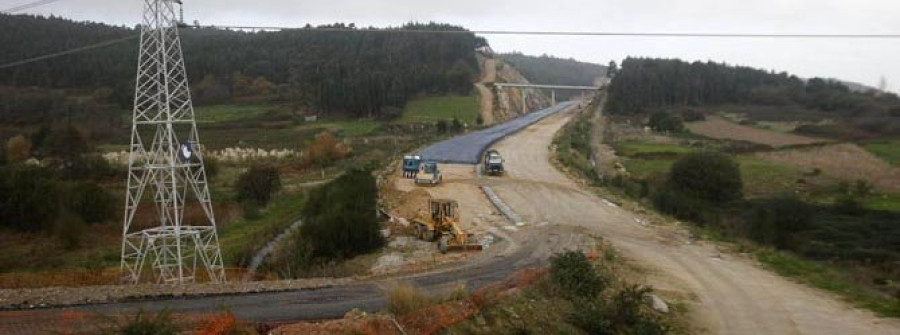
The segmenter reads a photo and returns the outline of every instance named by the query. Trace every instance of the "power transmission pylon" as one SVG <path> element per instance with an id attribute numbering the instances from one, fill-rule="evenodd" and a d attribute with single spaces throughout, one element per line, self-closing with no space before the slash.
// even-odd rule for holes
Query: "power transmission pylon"
<path id="1" fill-rule="evenodd" d="M 157 283 L 180 284 L 194 281 L 205 275 L 212 282 L 225 282 L 223 262 L 219 247 L 215 221 L 191 99 L 178 30 L 181 0 L 144 0 L 143 19 L 133 115 L 120 269 L 125 283 L 139 283 L 142 279 L 142 270 L 146 262 L 150 262 L 152 279 Z M 155 205 L 156 214 L 152 223 L 135 224 L 135 215 L 139 209 Z M 185 213 L 186 207 L 202 214 L 195 222 L 186 222 Z M 141 202 L 149 186 L 153 201 Z"/>

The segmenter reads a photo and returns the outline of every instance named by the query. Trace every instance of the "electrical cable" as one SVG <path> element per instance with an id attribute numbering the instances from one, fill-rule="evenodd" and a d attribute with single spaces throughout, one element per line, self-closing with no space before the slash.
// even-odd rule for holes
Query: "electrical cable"
<path id="1" fill-rule="evenodd" d="M 4 69 L 23 65 L 35 62 L 58 57 L 95 49 L 122 43 L 139 37 L 141 35 L 132 35 L 130 36 L 124 37 L 106 41 L 93 44 L 76 48 L 54 53 L 43 55 L 0 65 L 0 69 Z"/>
<path id="2" fill-rule="evenodd" d="M 60 1 L 61 0 L 39 0 L 16 6 L 0 11 L 1 12 L 10 14 L 30 9 Z"/>

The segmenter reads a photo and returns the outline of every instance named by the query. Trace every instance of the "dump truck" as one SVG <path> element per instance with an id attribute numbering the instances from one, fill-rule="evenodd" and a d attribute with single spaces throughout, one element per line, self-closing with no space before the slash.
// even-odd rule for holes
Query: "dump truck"
<path id="1" fill-rule="evenodd" d="M 418 171 L 415 175 L 414 180 L 415 184 L 420 185 L 430 186 L 434 186 L 442 182 L 442 175 L 440 170 L 436 162 L 424 162 L 420 164 Z"/>
<path id="2" fill-rule="evenodd" d="M 504 169 L 503 165 L 504 161 L 502 157 L 498 151 L 493 149 L 485 152 L 483 160 L 483 170 L 485 174 L 492 175 L 501 175 L 504 173 Z"/>
<path id="3" fill-rule="evenodd" d="M 437 242 L 439 251 L 445 253 L 451 250 L 482 250 L 483 246 L 477 240 L 474 234 L 466 233 L 461 229 L 460 224 L 458 202 L 454 200 L 444 199 L 429 199 L 427 212 L 422 212 L 413 220 L 416 236 L 423 240 L 431 242 Z"/>
<path id="4" fill-rule="evenodd" d="M 413 179 L 415 178 L 422 160 L 421 156 L 415 155 L 407 155 L 403 157 L 403 177 L 409 179 Z"/>

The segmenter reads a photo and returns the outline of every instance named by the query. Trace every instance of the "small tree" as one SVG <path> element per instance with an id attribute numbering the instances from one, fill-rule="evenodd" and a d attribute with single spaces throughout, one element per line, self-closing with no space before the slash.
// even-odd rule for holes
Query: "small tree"
<path id="1" fill-rule="evenodd" d="M 660 132 L 681 132 L 684 128 L 683 122 L 681 118 L 671 113 L 664 111 L 659 111 L 650 115 L 649 123 L 649 127 L 655 131 Z"/>
<path id="2" fill-rule="evenodd" d="M 477 125 L 480 126 L 484 124 L 484 120 L 483 116 L 479 114 L 476 118 L 476 120 L 475 120 Z"/>
<path id="3" fill-rule="evenodd" d="M 377 189 L 375 179 L 368 170 L 349 170 L 337 179 L 311 192 L 302 212 L 304 223 L 301 227 L 297 245 L 307 249 L 312 256 L 321 260 L 331 260 L 348 258 L 380 248 L 384 241 L 380 233 L 380 226 L 376 216 Z"/>
<path id="4" fill-rule="evenodd" d="M 91 182 L 79 183 L 67 190 L 65 197 L 65 206 L 68 211 L 79 216 L 89 223 L 99 223 L 111 219 L 114 215 L 116 208 L 116 201 L 114 196 L 95 183 Z"/>
<path id="5" fill-rule="evenodd" d="M 451 123 L 451 129 L 453 133 L 458 133 L 462 131 L 464 127 L 462 123 L 458 118 L 454 117 Z"/>
<path id="6" fill-rule="evenodd" d="M 572 297 L 581 297 L 589 299 L 597 296 L 604 290 L 607 284 L 587 258 L 581 251 L 567 251 L 555 255 L 550 259 L 551 263 L 551 278 L 556 285 L 564 291 L 564 293 Z"/>
<path id="7" fill-rule="evenodd" d="M 274 166 L 254 166 L 240 175 L 235 185 L 239 201 L 252 201 L 259 205 L 264 205 L 268 203 L 273 195 L 281 188 L 281 182 L 279 172 Z"/>
<path id="8" fill-rule="evenodd" d="M 22 135 L 18 135 L 9 139 L 6 144 L 6 161 L 11 164 L 23 162 L 24 161 L 31 157 L 31 152 L 32 146 L 31 142 Z"/>
<path id="9" fill-rule="evenodd" d="M 713 203 L 721 204 L 741 199 L 743 184 L 738 164 L 727 154 L 716 152 L 701 152 L 687 155 L 675 162 L 672 167 L 668 176 L 667 187 L 672 190 L 682 194 Z"/>
<path id="10" fill-rule="evenodd" d="M 312 143 L 309 144 L 304 154 L 304 162 L 306 166 L 312 165 L 319 166 L 325 166 L 344 157 L 347 152 L 346 148 L 339 141 L 331 132 L 325 131 L 317 135 Z"/>
<path id="11" fill-rule="evenodd" d="M 440 120 L 436 122 L 436 129 L 439 134 L 442 134 L 447 133 L 448 129 L 448 124 L 446 120 Z"/>

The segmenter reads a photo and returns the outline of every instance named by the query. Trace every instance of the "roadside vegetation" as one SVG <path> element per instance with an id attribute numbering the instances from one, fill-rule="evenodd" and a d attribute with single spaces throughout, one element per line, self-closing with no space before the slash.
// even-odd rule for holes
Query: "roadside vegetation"
<path id="1" fill-rule="evenodd" d="M 890 128 L 883 128 L 883 133 L 869 132 L 869 140 L 854 143 L 770 142 L 792 131 L 798 132 L 806 124 L 823 124 L 825 118 L 838 119 L 844 125 L 860 125 L 864 118 L 890 109 L 891 104 L 874 107 L 861 118 L 845 118 L 841 108 L 826 110 L 824 106 L 784 107 L 794 118 L 781 115 L 775 121 L 776 110 L 754 106 L 705 107 L 701 99 L 693 106 L 666 106 L 667 102 L 622 108 L 622 103 L 638 98 L 618 96 L 618 101 L 606 105 L 612 115 L 607 116 L 603 142 L 614 149 L 618 161 L 614 168 L 596 168 L 572 158 L 571 147 L 589 148 L 588 143 L 575 144 L 589 135 L 591 116 L 577 116 L 563 130 L 557 140 L 557 155 L 560 162 L 603 192 L 630 199 L 675 219 L 692 223 L 698 232 L 731 246 L 735 251 L 752 253 L 763 264 L 778 273 L 816 287 L 837 293 L 862 306 L 887 316 L 900 316 L 900 267 L 900 227 L 891 222 L 900 222 L 900 209 L 896 184 L 900 171 L 892 164 Z M 694 123 L 710 118 L 733 125 L 732 134 L 712 137 L 694 133 Z M 858 98 L 857 103 L 869 98 L 873 104 L 892 102 L 890 94 L 876 96 L 845 92 L 835 85 L 814 82 L 831 88 L 820 88 L 837 96 Z M 639 76 L 662 75 L 643 67 L 654 60 L 633 60 L 622 79 L 614 79 L 610 94 L 630 76 L 629 71 L 643 71 Z M 743 71 L 717 65 L 707 65 L 707 71 Z M 827 141 L 847 141 L 842 137 L 826 133 Z M 742 97 L 714 103 L 741 103 Z M 721 113 L 723 109 L 744 112 L 738 115 Z M 591 151 L 580 151 L 576 157 L 590 157 Z M 678 119 L 687 124 L 685 128 L 678 127 Z M 824 93 L 817 88 L 808 88 L 820 95 Z"/>
<path id="2" fill-rule="evenodd" d="M 673 334 L 687 332 L 678 318 L 685 312 L 673 306 L 664 310 L 656 310 L 647 302 L 652 301 L 653 288 L 635 284 L 620 275 L 627 270 L 611 249 L 606 249 L 600 257 L 594 259 L 587 257 L 582 251 L 568 251 L 553 255 L 549 272 L 532 273 L 519 280 L 529 284 L 518 287 L 519 293 L 501 298 L 494 303 L 484 304 L 470 319 L 449 328 L 450 332 L 456 334 L 476 334 L 493 333 L 504 334 L 527 333 L 543 334 L 547 333 L 590 334 Z"/>

